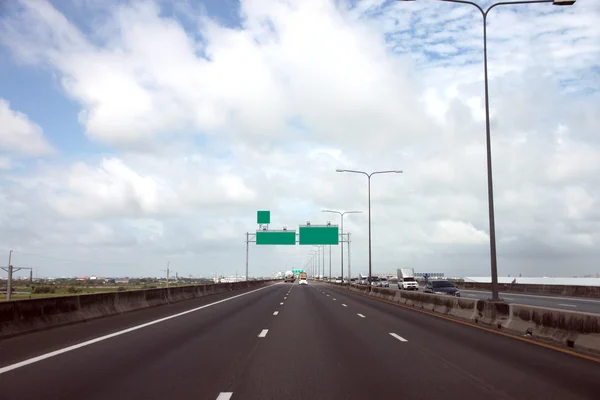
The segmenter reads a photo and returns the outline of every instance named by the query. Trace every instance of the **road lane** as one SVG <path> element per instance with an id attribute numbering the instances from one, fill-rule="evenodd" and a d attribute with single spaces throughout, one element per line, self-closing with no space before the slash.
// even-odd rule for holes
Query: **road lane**
<path id="1" fill-rule="evenodd" d="M 363 322 L 380 326 L 385 330 L 396 333 L 407 339 L 410 346 L 419 350 L 419 358 L 435 360 L 437 365 L 430 367 L 431 371 L 436 371 L 437 385 L 451 385 L 453 382 L 446 382 L 446 369 L 460 372 L 465 385 L 479 381 L 490 387 L 503 391 L 510 398 L 542 398 L 587 399 L 597 398 L 597 383 L 600 379 L 600 364 L 507 337 L 431 316 L 354 294 L 332 285 L 327 285 L 325 291 L 333 294 L 347 305 L 349 310 L 362 313 L 368 318 Z M 412 365 L 414 359 L 403 358 Z"/>
<path id="2" fill-rule="evenodd" d="M 74 324 L 63 326 L 10 338 L 0 340 L 0 368 L 20 361 L 67 347 L 118 331 L 126 329 L 211 303 L 255 290 L 257 288 L 251 288 L 232 292 L 227 292 L 205 296 L 194 299 L 148 308 Z"/>
<path id="3" fill-rule="evenodd" d="M 0 399 L 21 400 L 47 398 L 99 400 L 109 398 L 146 399 L 332 399 L 405 398 L 416 399 L 463 398 L 511 399 L 551 398 L 570 399 L 597 399 L 600 364 L 360 296 L 331 285 L 305 285 L 280 284 L 99 343 L 0 375 Z M 284 306 L 280 305 L 282 297 L 287 297 Z"/>
<path id="4" fill-rule="evenodd" d="M 42 398 L 79 399 L 83 398 L 92 400 L 112 398 L 145 399 L 215 399 L 221 392 L 225 392 L 234 371 L 242 369 L 255 350 L 260 339 L 256 337 L 273 319 L 272 314 L 278 300 L 285 294 L 288 287 L 284 285 L 273 285 L 261 291 L 232 300 L 101 342 L 30 365 L 0 375 L 0 399 L 37 399 Z"/>
<path id="5" fill-rule="evenodd" d="M 500 296 L 506 303 L 519 304 L 567 310 L 591 313 L 600 313 L 600 299 L 591 299 L 576 297 L 550 296 L 545 296 L 521 294 L 505 292 L 499 292 Z M 491 298 L 491 292 L 475 290 L 470 290 L 460 289 L 462 297 L 467 298 L 485 300 Z M 389 289 L 395 290 L 399 290 L 397 284 L 390 284 Z M 419 290 L 422 291 L 424 287 L 420 287 Z"/>

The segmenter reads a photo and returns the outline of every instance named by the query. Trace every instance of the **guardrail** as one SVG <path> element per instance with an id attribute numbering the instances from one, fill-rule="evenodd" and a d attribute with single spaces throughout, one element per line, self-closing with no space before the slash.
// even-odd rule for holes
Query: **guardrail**
<path id="1" fill-rule="evenodd" d="M 269 285 L 272 280 L 249 281 L 230 283 L 188 286 L 119 292 L 101 293 L 8 301 L 0 302 L 0 338 L 3 338 L 46 329 L 63 325 L 75 323 L 146 308 L 222 293 Z"/>
<path id="2" fill-rule="evenodd" d="M 586 352 L 600 354 L 600 314 L 587 313 L 515 304 L 491 302 L 485 300 L 469 299 L 444 295 L 437 295 L 420 292 L 400 291 L 374 287 L 370 291 L 368 286 L 344 285 L 346 289 L 368 296 L 399 304 L 449 316 L 458 319 L 514 334 L 552 343 Z"/>
<path id="3" fill-rule="evenodd" d="M 513 284 L 498 284 L 499 291 L 503 292 L 527 294 L 537 295 L 560 296 L 596 298 L 600 298 L 600 286 L 581 286 L 559 285 L 527 284 L 522 284 L 517 283 Z M 491 283 L 467 282 L 453 282 L 459 289 L 467 289 L 491 291 Z"/>

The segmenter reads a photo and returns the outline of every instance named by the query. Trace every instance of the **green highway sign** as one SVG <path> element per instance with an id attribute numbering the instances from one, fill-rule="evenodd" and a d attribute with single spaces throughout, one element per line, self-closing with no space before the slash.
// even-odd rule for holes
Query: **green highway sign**
<path id="1" fill-rule="evenodd" d="M 270 224 L 270 211 L 257 211 L 257 224 L 266 224 L 266 225 Z"/>
<path id="2" fill-rule="evenodd" d="M 298 274 L 302 273 L 306 271 L 303 269 L 292 269 L 292 272 L 296 275 L 300 275 Z"/>
<path id="3" fill-rule="evenodd" d="M 299 226 L 299 245 L 339 245 L 339 233 L 338 226 L 314 226 Z"/>
<path id="4" fill-rule="evenodd" d="M 256 231 L 256 235 L 255 239 L 257 245 L 296 245 L 296 231 Z"/>

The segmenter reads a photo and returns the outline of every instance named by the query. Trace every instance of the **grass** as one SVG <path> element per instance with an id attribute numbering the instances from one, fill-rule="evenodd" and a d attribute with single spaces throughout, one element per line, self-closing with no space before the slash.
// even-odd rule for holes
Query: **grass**
<path id="1" fill-rule="evenodd" d="M 110 284 L 106 284 L 101 286 L 73 286 L 82 291 L 78 293 L 72 293 L 68 291 L 69 286 L 53 286 L 55 293 L 44 293 L 12 294 L 11 300 L 15 300 L 32 299 L 54 297 L 79 295 L 83 294 L 106 293 L 117 292 L 120 287 L 124 288 L 128 291 L 145 289 L 144 285 Z M 32 287 L 18 286 L 13 288 L 15 292 L 32 292 Z M 187 286 L 190 284 L 182 283 L 170 283 L 170 287 L 183 286 Z M 164 288 L 165 284 L 152 284 L 152 286 L 156 286 L 156 288 Z M 6 294 L 0 294 L 0 301 L 6 300 Z"/>

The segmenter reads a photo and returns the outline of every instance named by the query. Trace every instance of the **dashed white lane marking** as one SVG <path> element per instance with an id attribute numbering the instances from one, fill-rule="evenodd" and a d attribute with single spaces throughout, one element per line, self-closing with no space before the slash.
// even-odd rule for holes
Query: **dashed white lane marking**
<path id="1" fill-rule="evenodd" d="M 274 316 L 278 315 L 279 311 L 275 311 L 273 314 Z"/>
<path id="2" fill-rule="evenodd" d="M 284 303 L 285 302 L 281 302 L 280 305 L 283 305 Z"/>
<path id="3" fill-rule="evenodd" d="M 286 297 L 284 297 L 284 300 L 288 298 Z"/>
<path id="4" fill-rule="evenodd" d="M 335 301 L 336 299 L 337 298 L 333 298 L 331 299 Z"/>
<path id="5" fill-rule="evenodd" d="M 347 307 L 347 305 L 346 304 L 342 304 L 343 307 Z"/>
<path id="6" fill-rule="evenodd" d="M 83 342 L 29 359 L 10 365 L 0 368 L 0 375 L 7 372 L 65 353 L 103 341 L 134 331 L 163 322 L 175 318 L 191 313 L 225 302 L 278 285 L 277 284 L 257 289 L 221 300 L 172 315 L 119 331 L 103 336 Z"/>
<path id="7" fill-rule="evenodd" d="M 577 305 L 567 304 L 557 304 L 558 306 L 571 307 L 577 307 Z"/>
<path id="8" fill-rule="evenodd" d="M 357 313 L 358 316 L 362 318 L 367 318 L 365 316 L 359 313 Z"/>
<path id="9" fill-rule="evenodd" d="M 328 297 L 331 295 L 327 294 Z"/>
<path id="10" fill-rule="evenodd" d="M 262 338 L 266 337 L 267 333 L 268 333 L 268 329 L 263 329 L 259 335 L 257 336 Z"/>
<path id="11" fill-rule="evenodd" d="M 394 333 L 389 333 L 391 336 L 401 341 L 402 342 L 407 342 L 407 340 L 400 336 Z"/>
<path id="12" fill-rule="evenodd" d="M 232 398 L 233 392 L 221 392 L 217 398 L 216 400 L 228 400 Z"/>

